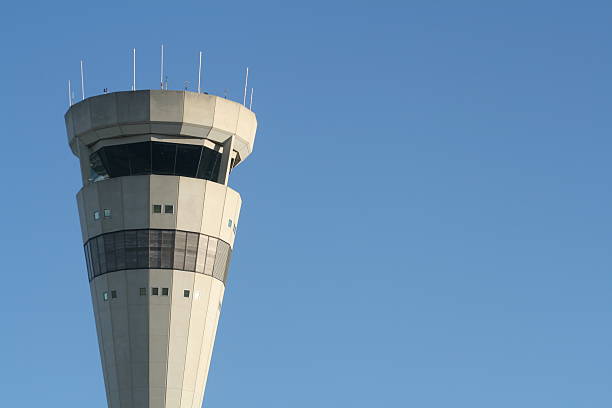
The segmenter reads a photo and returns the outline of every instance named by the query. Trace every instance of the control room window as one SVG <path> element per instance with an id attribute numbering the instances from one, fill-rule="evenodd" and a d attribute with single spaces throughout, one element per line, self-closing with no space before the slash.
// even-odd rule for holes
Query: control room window
<path id="1" fill-rule="evenodd" d="M 153 207 L 153 213 L 161 213 L 162 211 L 162 206 L 158 204 L 154 204 Z"/>
<path id="2" fill-rule="evenodd" d="M 110 217 L 111 215 L 111 210 L 109 209 L 104 209 L 104 217 Z"/>
<path id="3" fill-rule="evenodd" d="M 155 287 L 153 288 L 152 289 L 152 295 L 154 296 L 158 296 L 159 294 L 159 288 Z"/>
<path id="4" fill-rule="evenodd" d="M 162 296 L 168 296 L 169 294 L 169 288 L 162 288 Z"/>
<path id="5" fill-rule="evenodd" d="M 147 294 L 147 288 L 140 288 L 139 291 L 140 296 L 146 296 Z"/>
<path id="6" fill-rule="evenodd" d="M 175 213 L 174 212 L 174 206 L 169 204 L 165 204 L 167 205 L 164 205 L 164 213 L 169 214 Z"/>
<path id="7" fill-rule="evenodd" d="M 190 296 L 190 290 L 184 290 L 184 297 L 187 298 Z"/>
<path id="8" fill-rule="evenodd" d="M 100 212 L 98 211 L 94 211 L 93 218 L 94 216 L 94 220 L 99 220 L 100 218 Z"/>
<path id="9" fill-rule="evenodd" d="M 112 290 L 111 293 L 111 297 L 112 299 L 116 299 L 117 297 L 117 292 L 116 290 Z"/>

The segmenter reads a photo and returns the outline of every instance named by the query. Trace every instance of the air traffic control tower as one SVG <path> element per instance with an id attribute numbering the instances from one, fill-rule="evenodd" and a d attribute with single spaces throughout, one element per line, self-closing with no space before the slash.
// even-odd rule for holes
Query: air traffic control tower
<path id="1" fill-rule="evenodd" d="M 108 404 L 109 408 L 201 408 L 241 206 L 240 194 L 228 187 L 229 173 L 252 152 L 257 123 L 254 113 L 240 104 L 217 96 L 184 91 L 146 90 L 110 93 L 88 98 L 71 106 L 65 116 L 69 144 L 72 151 L 79 159 L 83 186 L 77 195 L 81 228 Z"/>

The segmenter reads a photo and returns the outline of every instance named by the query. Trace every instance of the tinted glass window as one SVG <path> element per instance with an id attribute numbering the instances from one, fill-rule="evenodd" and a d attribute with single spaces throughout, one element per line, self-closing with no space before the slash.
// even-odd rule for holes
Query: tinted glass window
<path id="1" fill-rule="evenodd" d="M 170 175 L 174 174 L 175 169 L 176 151 L 177 146 L 174 144 L 154 142 L 152 144 L 152 170 L 153 174 L 165 174 Z"/>
<path id="2" fill-rule="evenodd" d="M 175 175 L 189 177 L 196 177 L 201 154 L 202 150 L 202 146 L 182 145 L 177 145 L 176 168 Z"/>
<path id="3" fill-rule="evenodd" d="M 227 273 L 232 251 L 228 243 L 221 240 L 193 232 L 169 230 L 142 229 L 144 230 L 127 230 L 103 234 L 90 239 L 85 245 L 85 253 L 89 279 L 114 271 L 130 269 L 171 269 L 195 272 L 211 276 L 223 282 L 227 281 Z"/>
<path id="4" fill-rule="evenodd" d="M 104 147 L 93 153 L 90 157 L 90 181 L 94 182 L 109 178 L 133 175 L 148 174 L 176 175 L 217 181 L 221 162 L 221 153 L 206 147 L 195 145 L 178 144 L 158 142 L 142 142 L 137 143 Z"/>

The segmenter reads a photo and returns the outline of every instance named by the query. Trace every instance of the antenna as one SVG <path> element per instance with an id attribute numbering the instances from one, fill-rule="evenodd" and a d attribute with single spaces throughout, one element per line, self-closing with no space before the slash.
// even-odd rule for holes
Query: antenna
<path id="1" fill-rule="evenodd" d="M 161 48 L 161 67 L 160 82 L 160 86 L 163 91 L 164 88 L 164 79 L 163 81 L 164 75 L 164 46 L 162 43 Z"/>
<path id="2" fill-rule="evenodd" d="M 68 90 L 69 104 L 69 108 L 72 104 L 72 100 L 71 93 L 72 95 L 71 88 L 71 82 L 72 81 L 68 80 Z"/>
<path id="3" fill-rule="evenodd" d="M 254 88 L 251 88 L 250 100 L 249 109 L 250 110 L 252 110 L 253 98 Z"/>
<path id="4" fill-rule="evenodd" d="M 133 78 L 132 91 L 135 91 L 136 89 L 136 50 L 137 49 L 133 48 Z"/>
<path id="5" fill-rule="evenodd" d="M 201 78 L 202 60 L 202 53 L 200 50 L 199 55 L 199 60 L 198 79 L 198 93 L 202 92 L 201 91 Z"/>
<path id="6" fill-rule="evenodd" d="M 85 98 L 84 83 L 83 60 L 82 59 L 80 62 L 81 84 L 82 96 L 82 100 L 86 99 Z"/>
<path id="7" fill-rule="evenodd" d="M 246 106 L 247 89 L 248 83 L 248 79 L 249 69 L 247 66 L 246 71 L 245 84 L 244 88 L 243 99 L 243 105 Z"/>

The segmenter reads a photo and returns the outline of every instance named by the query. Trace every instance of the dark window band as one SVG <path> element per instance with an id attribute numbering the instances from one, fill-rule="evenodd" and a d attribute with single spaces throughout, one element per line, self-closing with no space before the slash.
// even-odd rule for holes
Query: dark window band
<path id="1" fill-rule="evenodd" d="M 100 180 L 124 176 L 153 174 L 164 175 L 175 175 L 217 181 L 219 174 L 222 153 L 209 148 L 197 145 L 180 144 L 159 142 L 140 142 L 136 143 L 108 146 L 100 149 L 90 155 L 90 181 L 94 182 Z"/>
<path id="2" fill-rule="evenodd" d="M 187 271 L 205 274 L 226 283 L 232 250 L 227 243 L 219 239 L 198 233 L 174 230 L 144 229 L 142 230 L 127 230 L 103 234 L 88 240 L 84 246 L 89 280 L 106 273 L 122 270 L 133 269 L 170 269 Z"/>

